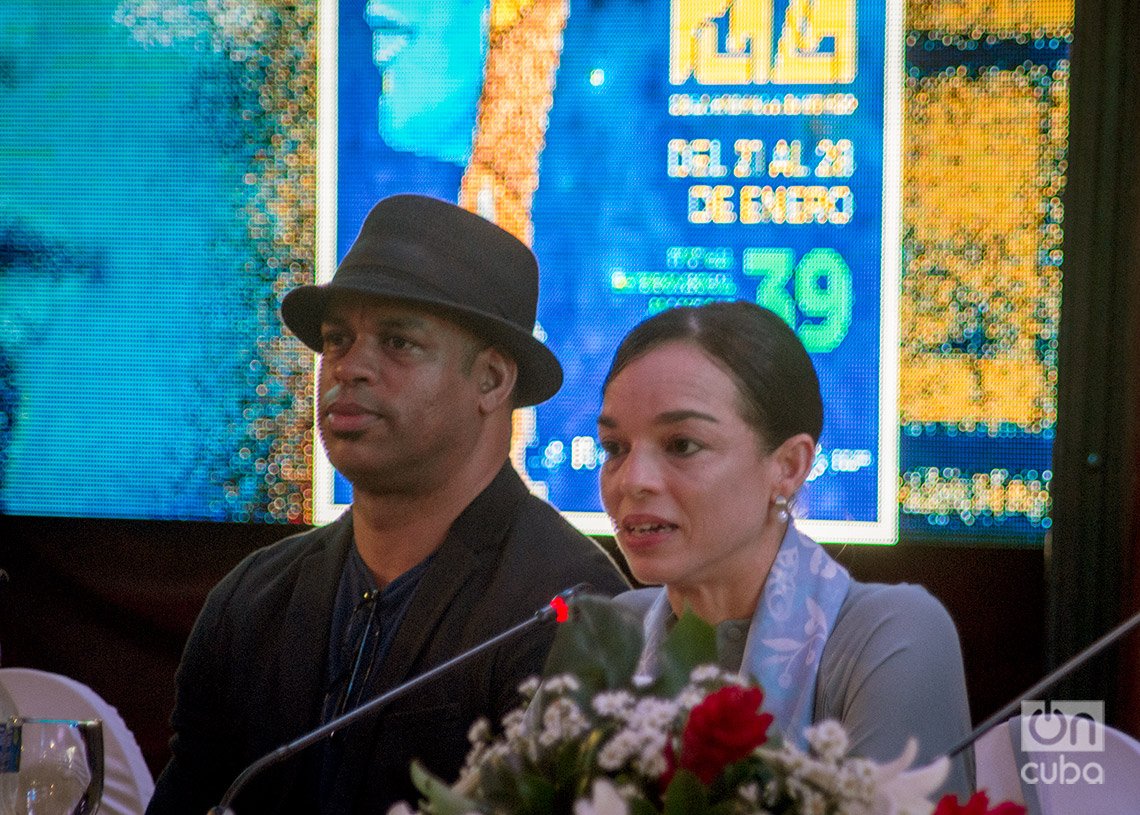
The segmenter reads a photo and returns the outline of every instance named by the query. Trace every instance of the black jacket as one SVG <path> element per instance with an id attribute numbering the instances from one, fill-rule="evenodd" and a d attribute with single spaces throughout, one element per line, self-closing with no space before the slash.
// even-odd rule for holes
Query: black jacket
<path id="1" fill-rule="evenodd" d="M 350 512 L 334 523 L 284 540 L 250 555 L 213 589 L 189 639 L 178 673 L 171 761 L 160 776 L 148 813 L 204 813 L 217 803 L 238 773 L 254 760 L 318 725 L 325 686 L 330 616 L 344 561 L 353 538 Z M 531 495 L 508 463 L 489 486 L 460 515 L 422 577 L 389 652 L 369 685 L 368 699 L 527 619 L 562 589 L 587 580 L 599 594 L 614 595 L 627 585 L 606 553 L 570 526 L 550 505 Z M 528 676 L 539 673 L 554 633 L 553 624 L 533 629 L 420 688 L 338 735 L 346 740 L 334 801 L 317 802 L 317 761 L 311 748 L 250 783 L 233 803 L 237 814 L 276 812 L 385 812 L 393 802 L 418 799 L 407 772 L 413 758 L 448 780 L 453 780 L 468 750 L 467 731 L 475 719 L 485 716 L 494 722 L 518 703 L 517 685 Z"/>

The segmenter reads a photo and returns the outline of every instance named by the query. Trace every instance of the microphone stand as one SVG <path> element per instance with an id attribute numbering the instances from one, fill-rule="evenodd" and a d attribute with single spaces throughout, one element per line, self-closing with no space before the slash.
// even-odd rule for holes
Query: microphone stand
<path id="1" fill-rule="evenodd" d="M 1057 668 L 987 719 L 947 753 L 948 757 L 953 757 L 962 751 L 995 726 L 1006 720 L 1016 711 L 1023 700 L 1034 698 L 1067 676 L 1090 659 L 1117 641 L 1140 623 L 1140 611 L 1104 635 L 1082 651 Z"/>
<path id="2" fill-rule="evenodd" d="M 530 618 L 398 686 L 335 718 L 320 727 L 285 744 L 254 762 L 239 774 L 227 790 L 220 803 L 209 811 L 209 815 L 235 815 L 230 805 L 249 780 L 266 768 L 294 755 L 309 746 L 323 739 L 345 726 L 349 725 L 470 658 L 503 642 L 533 627 L 556 619 L 560 624 L 568 618 L 568 601 L 578 594 L 589 590 L 588 584 L 580 584 L 560 593 Z"/>

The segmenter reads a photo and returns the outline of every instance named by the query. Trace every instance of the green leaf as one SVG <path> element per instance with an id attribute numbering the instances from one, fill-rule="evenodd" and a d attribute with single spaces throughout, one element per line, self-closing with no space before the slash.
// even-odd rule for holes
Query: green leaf
<path id="1" fill-rule="evenodd" d="M 522 773 L 518 781 L 518 792 L 520 799 L 517 813 L 534 813 L 534 815 L 547 815 L 554 811 L 554 805 L 557 789 L 546 777 L 536 773 L 527 771 Z"/>
<path id="2" fill-rule="evenodd" d="M 629 815 L 658 815 L 658 811 L 648 800 L 638 797 L 629 802 Z"/>
<path id="3" fill-rule="evenodd" d="M 557 789 L 574 789 L 581 775 L 580 770 L 580 756 L 581 744 L 577 742 L 569 742 L 559 746 L 555 752 L 552 770 L 553 782 Z"/>
<path id="4" fill-rule="evenodd" d="M 587 699 L 600 691 L 629 687 L 639 659 L 643 642 L 641 625 L 633 612 L 606 598 L 583 596 L 573 602 L 571 619 L 559 627 L 544 670 L 544 677 L 567 673 L 576 675 L 583 685 L 581 696 Z"/>
<path id="5" fill-rule="evenodd" d="M 714 798 L 731 795 L 741 786 L 749 782 L 754 782 L 762 789 L 776 775 L 773 767 L 755 756 L 750 756 L 739 761 L 729 764 L 714 783 L 712 794 Z"/>
<path id="6" fill-rule="evenodd" d="M 503 762 L 495 761 L 485 765 L 480 774 L 479 799 L 487 804 L 487 809 L 494 812 L 516 812 L 522 809 L 521 802 L 525 793 L 523 789 L 523 775 L 533 770 Z"/>
<path id="7" fill-rule="evenodd" d="M 581 742 L 576 752 L 575 764 L 572 771 L 575 778 L 573 788 L 575 797 L 581 797 L 587 795 L 597 764 L 597 755 L 607 735 L 605 731 L 594 728 Z"/>
<path id="8" fill-rule="evenodd" d="M 679 769 L 671 781 L 664 795 L 663 815 L 701 815 L 709 809 L 707 790 L 695 774 L 688 770 Z"/>
<path id="9" fill-rule="evenodd" d="M 411 779 L 425 799 L 420 808 L 424 812 L 433 815 L 462 815 L 466 813 L 483 811 L 476 802 L 458 793 L 427 770 L 417 761 L 413 761 L 410 770 Z"/>
<path id="10" fill-rule="evenodd" d="M 692 670 L 699 665 L 715 664 L 717 660 L 715 629 L 696 615 L 691 609 L 687 608 L 665 637 L 659 657 L 659 674 L 653 686 L 654 693 L 669 698 L 675 697 L 688 682 Z"/>

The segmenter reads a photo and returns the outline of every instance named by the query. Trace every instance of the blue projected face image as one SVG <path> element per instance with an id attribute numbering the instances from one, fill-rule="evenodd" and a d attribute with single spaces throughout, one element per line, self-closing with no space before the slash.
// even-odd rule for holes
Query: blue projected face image
<path id="1" fill-rule="evenodd" d="M 469 157 L 487 47 L 487 0 L 466 0 L 454 3 L 441 3 L 434 0 L 368 0 L 363 14 L 372 32 L 372 59 L 381 75 L 381 93 L 377 107 L 378 128 L 383 140 L 394 149 L 458 164 L 464 164 Z"/>
<path id="2" fill-rule="evenodd" d="M 244 340 L 227 304 L 237 296 L 244 228 L 235 215 L 240 185 L 234 184 L 227 140 L 203 126 L 201 110 L 221 117 L 224 105 L 212 109 L 209 59 L 183 49 L 147 49 L 116 16 L 117 0 L 78 0 L 64 4 L 8 0 L 0 8 L 0 64 L 6 69 L 0 100 L 0 171 L 0 369 L 3 415 L 0 427 L 0 507 L 9 513 L 129 517 L 204 517 L 220 490 L 218 473 L 233 441 L 221 438 L 238 411 L 226 370 L 236 369 Z"/>

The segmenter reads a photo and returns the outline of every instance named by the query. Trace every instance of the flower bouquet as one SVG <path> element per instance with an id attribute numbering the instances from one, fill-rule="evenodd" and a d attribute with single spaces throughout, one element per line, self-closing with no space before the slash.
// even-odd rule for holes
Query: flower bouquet
<path id="1" fill-rule="evenodd" d="M 612 601 L 586 597 L 575 601 L 573 618 L 559 629 L 543 678 L 523 683 L 524 704 L 507 715 L 497 732 L 483 719 L 470 732 L 472 747 L 455 785 L 448 785 L 413 764 L 412 777 L 423 796 L 419 811 L 431 815 L 657 815 L 731 815 L 735 813 L 839 813 L 855 815 L 1014 815 L 1025 810 L 1007 803 L 991 810 L 982 792 L 963 805 L 950 795 L 936 805 L 929 798 L 946 776 L 946 758 L 925 767 L 911 768 L 918 747 L 912 742 L 898 759 L 886 765 L 847 756 L 847 734 L 837 722 L 822 722 L 806 730 L 807 751 L 781 741 L 771 730 L 772 716 L 764 712 L 762 688 L 716 666 L 715 630 L 691 613 L 683 614 L 665 640 L 654 678 L 636 674 L 643 641 L 639 622 Z M 388 815 L 410 815 L 408 804 L 399 804 Z"/>

